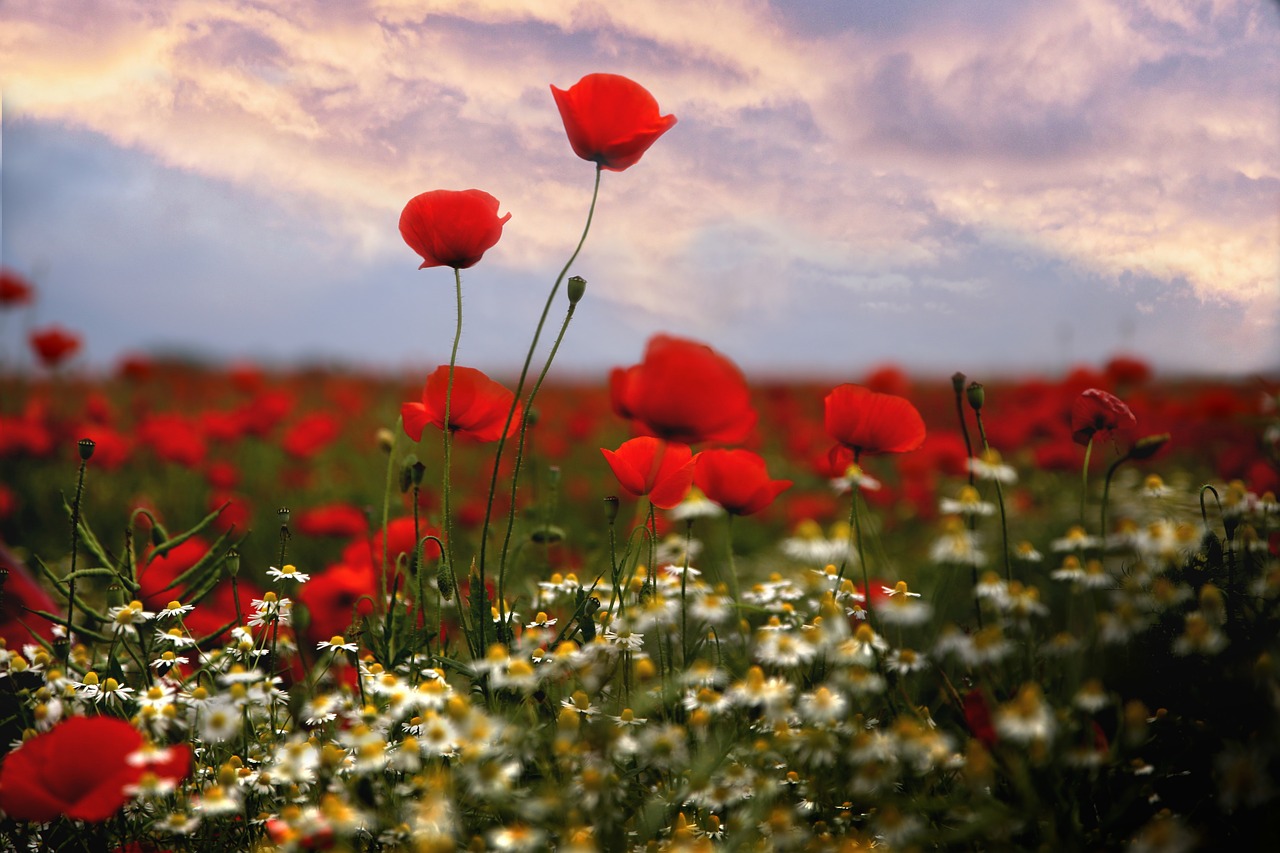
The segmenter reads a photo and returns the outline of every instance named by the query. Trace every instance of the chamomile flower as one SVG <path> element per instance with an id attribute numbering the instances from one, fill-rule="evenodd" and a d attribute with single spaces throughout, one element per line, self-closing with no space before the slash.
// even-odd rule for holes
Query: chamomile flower
<path id="1" fill-rule="evenodd" d="M 667 511 L 671 518 L 677 520 L 686 520 L 719 516 L 725 513 L 724 509 L 717 504 L 707 498 L 703 492 L 695 486 L 689 489 L 681 503 Z"/>
<path id="2" fill-rule="evenodd" d="M 860 466 L 855 464 L 848 467 L 842 476 L 831 480 L 830 485 L 837 494 L 845 494 L 849 492 L 855 487 L 863 491 L 877 491 L 883 486 L 880 482 L 866 473 Z"/>
<path id="3" fill-rule="evenodd" d="M 197 644 L 195 639 L 191 637 L 180 627 L 174 627 L 165 631 L 161 630 L 157 630 L 155 635 L 158 641 L 163 644 L 167 644 L 178 650 L 193 647 Z"/>
<path id="4" fill-rule="evenodd" d="M 317 650 L 323 651 L 330 650 L 336 653 L 340 651 L 351 652 L 358 652 L 358 643 L 346 641 L 341 635 L 334 635 L 327 641 L 321 641 L 317 643 Z"/>
<path id="5" fill-rule="evenodd" d="M 980 549 L 981 539 L 978 533 L 968 530 L 958 516 L 948 516 L 944 523 L 944 533 L 931 545 L 930 558 L 935 563 L 977 567 L 985 565 L 988 559 L 986 553 Z"/>
<path id="6" fill-rule="evenodd" d="M 156 619 L 160 620 L 181 618 L 194 610 L 194 605 L 185 605 L 176 600 L 172 600 L 167 603 L 164 608 L 156 612 Z"/>
<path id="7" fill-rule="evenodd" d="M 993 448 L 987 448 L 980 456 L 971 458 L 967 462 L 968 470 L 972 472 L 977 479 L 999 482 L 1003 484 L 1015 484 L 1018 478 L 1017 471 L 1013 467 L 1003 463 L 1000 453 Z"/>
<path id="8" fill-rule="evenodd" d="M 886 657 L 885 666 L 891 672 L 906 674 L 920 671 L 928 667 L 929 663 L 925 655 L 908 648 L 891 650 Z"/>
<path id="9" fill-rule="evenodd" d="M 263 599 L 252 599 L 251 604 L 254 610 L 247 621 L 248 626 L 255 627 L 275 622 L 285 627 L 291 623 L 292 607 L 292 599 L 279 597 L 273 592 L 269 591 L 264 594 Z"/>
<path id="10" fill-rule="evenodd" d="M 905 581 L 899 581 L 893 588 L 881 587 L 889 599 L 886 603 L 877 608 L 876 612 L 885 623 L 896 625 L 916 625 L 927 621 L 932 613 L 932 608 L 926 603 L 919 601 L 920 594 L 910 591 Z"/>
<path id="11" fill-rule="evenodd" d="M 533 621 L 526 624 L 525 627 L 530 629 L 543 628 L 548 628 L 554 626 L 559 621 L 555 618 L 549 618 L 547 614 L 543 611 L 539 611 Z"/>
<path id="12" fill-rule="evenodd" d="M 292 581 L 302 585 L 310 580 L 309 574 L 298 571 L 297 567 L 291 564 L 287 564 L 280 568 L 270 567 L 267 572 L 267 575 L 274 580 L 283 581 Z"/>
<path id="13" fill-rule="evenodd" d="M 1052 708 L 1044 702 L 1042 692 L 1037 684 L 1028 683 L 1023 685 L 1015 699 L 1001 706 L 994 716 L 994 725 L 1000 736 L 1014 743 L 1025 745 L 1038 741 L 1047 743 L 1052 740 L 1056 726 Z"/>
<path id="14" fill-rule="evenodd" d="M 107 615 L 112 624 L 113 632 L 118 635 L 123 634 L 133 637 L 137 636 L 137 625 L 155 618 L 156 614 L 145 610 L 141 601 L 134 600 L 127 604 L 109 609 Z"/>
<path id="15" fill-rule="evenodd" d="M 988 516 L 995 512 L 995 505 L 982 499 L 976 488 L 966 485 L 960 491 L 956 498 L 942 498 L 939 503 L 939 509 L 942 513 L 967 517 L 974 516 Z"/>
<path id="16" fill-rule="evenodd" d="M 1082 526 L 1076 525 L 1070 527 L 1065 535 L 1051 542 L 1051 550 L 1058 553 L 1073 552 L 1081 552 L 1100 547 L 1102 542 L 1099 537 L 1088 534 Z"/>

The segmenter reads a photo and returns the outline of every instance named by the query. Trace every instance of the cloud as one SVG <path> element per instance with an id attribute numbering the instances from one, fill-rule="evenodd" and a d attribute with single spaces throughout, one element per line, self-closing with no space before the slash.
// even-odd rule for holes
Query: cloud
<path id="1" fill-rule="evenodd" d="M 501 245 L 484 263 L 508 277 L 549 278 L 573 247 L 590 192 L 591 168 L 571 155 L 548 91 L 593 70 L 615 70 L 642 80 L 681 122 L 634 170 L 604 176 L 600 208 L 579 271 L 598 284 L 590 291 L 633 328 L 682 325 L 702 334 L 731 334 L 734 323 L 803 315 L 788 293 L 885 294 L 873 307 L 917 305 L 938 316 L 964 312 L 1012 280 L 972 266 L 979 257 L 1000 268 L 1047 263 L 1120 294 L 1129 279 L 1151 283 L 1150 304 L 1171 293 L 1184 311 L 1215 304 L 1253 318 L 1236 348 L 1268 353 L 1280 303 L 1277 231 L 1280 47 L 1275 10 L 1244 2 L 1087 0 L 1071 4 L 757 2 L 607 4 L 575 0 L 529 4 L 512 0 L 371 0 L 365 3 L 127 2 L 77 8 L 31 1 L 6 3 L 0 38 L 7 119 L 86 130 L 180 172 L 258 200 L 256 212 L 372 271 L 405 255 L 393 225 L 404 200 L 428 188 L 477 186 L 493 193 L 514 216 Z M 128 199 L 103 199 L 129 218 Z"/>

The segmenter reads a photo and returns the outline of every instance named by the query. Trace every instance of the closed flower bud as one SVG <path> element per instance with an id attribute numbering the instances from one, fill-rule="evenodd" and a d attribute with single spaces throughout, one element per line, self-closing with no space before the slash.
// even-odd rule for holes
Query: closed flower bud
<path id="1" fill-rule="evenodd" d="M 1154 456 L 1166 444 L 1171 440 L 1171 435 L 1166 433 L 1143 437 L 1135 442 L 1129 451 L 1129 458 L 1136 460 L 1144 460 Z"/>
<path id="2" fill-rule="evenodd" d="M 87 461 L 91 458 L 96 447 L 95 443 L 92 439 L 86 438 L 78 440 L 78 451 L 81 459 Z"/>
<path id="3" fill-rule="evenodd" d="M 966 392 L 967 399 L 970 406 L 974 411 L 980 411 L 984 404 L 985 400 L 985 395 L 984 386 L 976 381 L 968 385 Z"/>
<path id="4" fill-rule="evenodd" d="M 436 586 L 442 598 L 446 601 L 451 601 L 454 593 L 454 588 L 450 576 L 443 566 L 436 576 Z"/>
<path id="5" fill-rule="evenodd" d="M 375 443 L 383 452 L 390 453 L 394 445 L 395 439 L 395 435 L 390 429 L 384 428 L 379 428 L 375 434 Z"/>
<path id="6" fill-rule="evenodd" d="M 568 279 L 566 289 L 567 295 L 571 305 L 576 305 L 584 296 L 587 283 L 585 279 L 579 276 L 573 276 Z"/>

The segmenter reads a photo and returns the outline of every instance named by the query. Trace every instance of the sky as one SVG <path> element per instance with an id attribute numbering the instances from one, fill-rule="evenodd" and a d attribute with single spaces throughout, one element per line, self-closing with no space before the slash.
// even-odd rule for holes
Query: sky
<path id="1" fill-rule="evenodd" d="M 1164 373 L 1248 374 L 1280 367 L 1280 5 L 1239 0 L 772 0 L 593 2 L 589 0 L 290 0 L 268 2 L 3 0 L 0 12 L 0 262 L 34 280 L 40 299 L 30 314 L 0 318 L 1 350 L 13 352 L 24 328 L 57 322 L 85 335 L 81 368 L 109 367 L 125 353 L 144 352 L 284 364 L 316 362 L 401 370 L 447 362 L 455 318 L 451 270 L 423 269 L 396 229 L 404 202 L 427 189 L 485 189 L 512 215 L 499 244 L 464 275 L 464 327 L 458 362 L 499 373 L 519 366 L 550 286 L 582 233 L 595 167 L 572 154 L 550 92 L 595 71 L 624 74 L 645 86 L 678 123 L 626 172 L 605 172 L 592 229 L 574 269 L 589 285 L 555 362 L 562 376 L 600 377 L 609 366 L 638 362 L 647 339 L 660 331 L 700 340 L 731 356 L 751 377 L 797 374 L 854 378 L 883 363 L 938 375 L 1053 372 L 1125 352 L 1145 357 Z"/>

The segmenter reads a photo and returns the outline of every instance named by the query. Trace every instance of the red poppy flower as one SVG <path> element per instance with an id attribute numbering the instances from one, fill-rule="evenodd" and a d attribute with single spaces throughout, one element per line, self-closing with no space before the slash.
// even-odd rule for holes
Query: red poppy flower
<path id="1" fill-rule="evenodd" d="M 498 216 L 499 201 L 488 193 L 474 189 L 460 191 L 436 190 L 420 194 L 409 201 L 402 212 L 399 223 L 400 232 L 406 243 L 424 259 L 419 269 L 438 266 L 446 266 L 461 269 L 469 268 L 480 260 L 485 252 L 496 244 L 502 235 L 503 226 L 511 217 L 510 213 L 503 217 Z"/>
<path id="2" fill-rule="evenodd" d="M 906 399 L 895 395 L 878 393 L 857 384 L 842 384 L 825 396 L 825 425 L 828 436 L 857 453 L 897 453 L 915 450 L 923 444 L 926 434 L 924 422 L 916 408 Z"/>
<path id="3" fill-rule="evenodd" d="M 667 442 L 653 437 L 639 437 L 625 441 L 616 451 L 600 448 L 623 490 L 636 497 L 647 495 L 654 506 L 663 509 L 669 509 L 681 502 L 692 483 L 696 458 L 687 445 Z"/>
<path id="4" fill-rule="evenodd" d="M 341 422 L 334 414 L 327 412 L 312 412 L 304 415 L 285 432 L 281 442 L 282 448 L 290 455 L 300 459 L 310 459 L 336 440 L 341 432 Z"/>
<path id="5" fill-rule="evenodd" d="M 308 536 L 326 536 L 351 537 L 364 535 L 368 528 L 368 521 L 364 512 L 354 505 L 338 503 L 302 510 L 293 514 L 292 526 L 298 533 Z"/>
<path id="6" fill-rule="evenodd" d="M 33 301 L 34 289 L 22 276 L 10 269 L 0 269 L 0 309 L 27 304 Z"/>
<path id="7" fill-rule="evenodd" d="M 41 330 L 32 332 L 29 340 L 35 354 L 47 368 L 55 368 L 78 351 L 81 346 L 81 340 L 79 336 L 58 326 L 51 326 Z"/>
<path id="8" fill-rule="evenodd" d="M 989 706 L 983 693 L 979 690 L 973 688 L 963 698 L 963 713 L 966 723 L 976 739 L 990 749 L 995 746 L 998 740 L 997 734 L 993 725 Z"/>
<path id="9" fill-rule="evenodd" d="M 1086 445 L 1096 436 L 1129 429 L 1136 427 L 1136 418 L 1128 406 L 1118 398 L 1108 392 L 1095 388 L 1089 388 L 1082 392 L 1072 405 L 1071 420 L 1072 438 L 1077 444 Z"/>
<path id="10" fill-rule="evenodd" d="M 299 589 L 296 596 L 298 602 L 307 608 L 310 618 L 307 629 L 307 636 L 313 642 L 320 642 L 338 634 L 345 634 L 352 623 L 354 608 L 358 615 L 368 615 L 373 609 L 372 596 L 377 596 L 379 585 L 376 572 L 370 563 L 354 565 L 342 564 L 333 565 L 312 577 L 310 581 Z"/>
<path id="11" fill-rule="evenodd" d="M 449 406 L 449 429 L 458 435 L 484 442 L 496 441 L 503 437 L 503 428 L 514 399 L 512 392 L 474 368 L 456 366 L 454 370 L 452 397 Z M 401 409 L 406 435 L 418 442 L 426 425 L 431 424 L 443 430 L 449 379 L 449 366 L 441 365 L 426 379 L 421 402 L 405 402 Z M 516 430 L 522 416 L 518 405 L 506 434 L 510 437 Z"/>
<path id="12" fill-rule="evenodd" d="M 654 142 L 677 122 L 673 115 L 661 116 L 657 101 L 644 87 L 621 75 L 596 73 L 587 75 L 567 90 L 551 88 L 573 150 L 582 159 L 597 163 L 599 168 L 620 172 L 635 164 Z"/>
<path id="13" fill-rule="evenodd" d="M 793 485 L 791 480 L 772 480 L 768 474 L 765 461 L 752 451 L 737 449 L 712 449 L 699 453 L 695 464 L 694 483 L 708 498 L 733 515 L 749 515 L 764 509 L 783 491 Z"/>
<path id="14" fill-rule="evenodd" d="M 128 759 L 144 745 L 142 735 L 127 722 L 113 717 L 95 716 L 91 717 L 71 717 L 21 745 L 6 757 L 0 769 L 0 808 L 12 818 L 41 822 L 49 821 L 61 815 L 93 823 L 102 822 L 116 813 L 130 797 L 124 789 L 136 783 L 146 771 L 164 779 L 179 781 L 188 774 L 190 759 L 189 747 L 182 745 L 163 751 L 158 762 L 138 763 Z"/>
<path id="15" fill-rule="evenodd" d="M 5 579 L 0 584 L 0 637 L 10 649 L 19 649 L 37 636 L 49 642 L 53 639 L 52 624 L 43 618 L 31 615 L 27 610 L 42 610 L 55 613 L 59 607 L 19 559 L 0 544 L 0 568 L 6 572 Z M 0 520 L 5 516 L 4 506 L 8 489 L 0 485 Z"/>
<path id="16" fill-rule="evenodd" d="M 615 368 L 610 375 L 610 389 L 613 408 L 621 416 L 632 420 L 635 431 L 682 443 L 714 442 L 735 443 L 746 440 L 757 420 L 745 379 L 739 369 L 727 358 L 703 343 L 657 334 L 647 344 L 643 363 L 627 368 Z"/>

